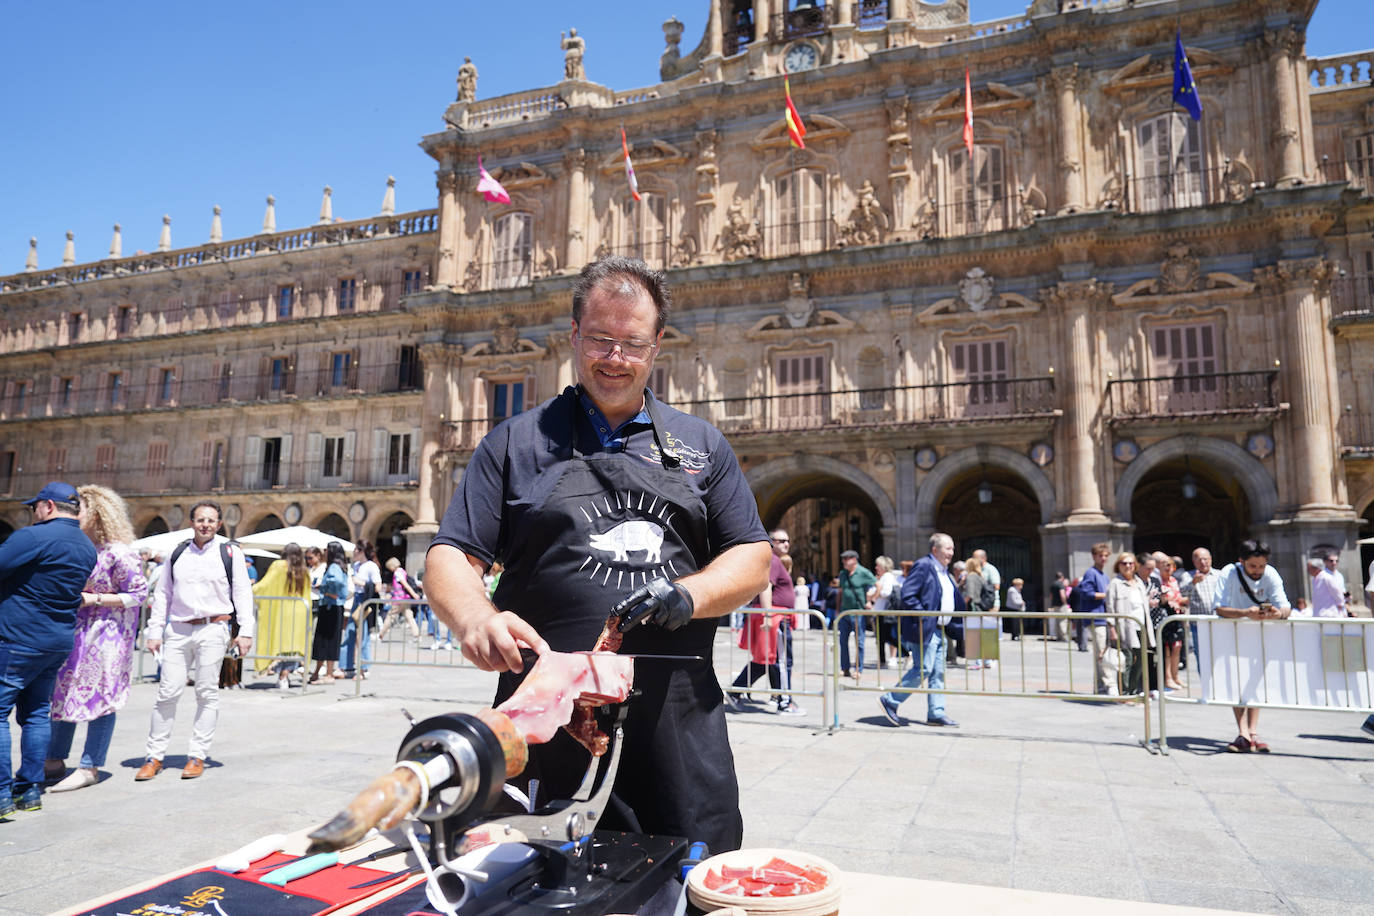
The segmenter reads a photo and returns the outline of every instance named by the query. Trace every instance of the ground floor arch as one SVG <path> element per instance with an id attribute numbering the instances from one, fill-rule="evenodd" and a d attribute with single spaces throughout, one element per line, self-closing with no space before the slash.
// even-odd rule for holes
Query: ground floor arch
<path id="1" fill-rule="evenodd" d="M 352 541 L 352 534 L 347 520 L 337 513 L 331 512 L 323 516 L 311 526 L 328 535 L 347 541 Z"/>
<path id="2" fill-rule="evenodd" d="M 171 530 L 166 520 L 161 515 L 156 515 L 143 524 L 139 534 L 140 538 L 169 532 Z"/>
<path id="3" fill-rule="evenodd" d="M 922 529 L 924 536 L 938 530 L 954 539 L 956 558 L 965 559 L 981 548 L 1001 575 L 1001 597 L 1015 577 L 1024 580 L 1022 592 L 1031 610 L 1043 610 L 1051 580 L 1041 534 L 1042 523 L 1053 511 L 1053 489 L 1041 470 L 1019 453 L 996 447 L 977 447 L 942 459 L 920 485 L 917 497 L 917 518 L 923 520 Z M 923 537 L 917 548 L 924 553 L 928 543 Z"/>
<path id="4" fill-rule="evenodd" d="M 404 565 L 406 560 L 407 540 L 404 533 L 413 523 L 413 518 L 405 512 L 397 511 L 385 516 L 377 528 L 374 539 L 378 564 L 384 569 L 388 559 L 395 558 Z"/>
<path id="5" fill-rule="evenodd" d="M 861 468 L 827 456 L 797 454 L 756 466 L 745 475 L 758 502 L 761 518 L 769 531 L 782 527 L 793 539 L 788 549 L 794 560 L 794 574 L 814 578 L 838 574 L 841 552 L 852 549 L 859 553 L 861 562 L 871 569 L 875 557 L 892 549 L 896 527 L 896 508 L 890 496 L 882 486 Z"/>

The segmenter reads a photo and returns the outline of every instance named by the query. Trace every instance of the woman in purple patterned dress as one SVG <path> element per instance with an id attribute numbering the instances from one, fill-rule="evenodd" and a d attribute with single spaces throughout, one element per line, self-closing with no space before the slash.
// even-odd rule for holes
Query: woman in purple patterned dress
<path id="1" fill-rule="evenodd" d="M 62 776 L 78 722 L 88 722 L 84 748 L 79 767 L 53 787 L 52 792 L 68 791 L 96 784 L 109 747 L 117 710 L 127 702 L 133 646 L 139 624 L 140 608 L 149 591 L 138 556 L 130 545 L 134 535 L 123 498 L 105 487 L 89 485 L 77 488 L 82 500 L 81 527 L 98 547 L 98 561 L 83 590 L 83 604 L 77 616 L 73 651 L 59 672 L 52 700 L 52 730 L 45 768 L 50 779 Z"/>

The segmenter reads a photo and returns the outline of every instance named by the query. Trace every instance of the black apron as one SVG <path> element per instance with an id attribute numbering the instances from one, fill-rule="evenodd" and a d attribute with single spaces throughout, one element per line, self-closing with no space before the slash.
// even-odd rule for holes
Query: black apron
<path id="1" fill-rule="evenodd" d="M 644 398 L 658 452 L 654 461 L 625 451 L 584 455 L 577 447 L 580 408 L 576 390 L 564 390 L 572 415 L 570 456 L 554 488 L 540 504 L 529 506 L 506 536 L 506 544 L 518 544 L 493 596 L 495 605 L 530 622 L 555 651 L 590 650 L 601 632 L 612 606 L 634 589 L 659 576 L 674 580 L 700 570 L 709 560 L 706 507 L 687 482 L 675 456 L 665 447 L 666 431 L 651 393 Z M 613 796 L 602 821 L 604 828 L 676 836 L 707 842 L 712 854 L 737 849 L 743 841 L 737 782 L 720 692 L 711 660 L 716 620 L 698 619 L 671 633 L 655 625 L 641 625 L 626 633 L 621 652 L 702 656 L 700 662 L 636 661 L 634 685 L 641 695 L 630 703 L 624 730 L 624 744 Z M 540 779 L 539 802 L 571 797 L 584 775 L 591 756 L 561 728 L 550 743 L 530 747 L 529 767 L 515 781 L 523 787 L 531 777 Z M 495 704 L 509 698 L 524 675 L 501 674 Z"/>

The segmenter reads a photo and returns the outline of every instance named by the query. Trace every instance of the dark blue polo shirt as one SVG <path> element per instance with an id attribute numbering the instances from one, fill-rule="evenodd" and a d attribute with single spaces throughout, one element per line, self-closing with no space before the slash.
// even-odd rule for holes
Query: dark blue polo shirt
<path id="1" fill-rule="evenodd" d="M 499 424 L 479 443 L 448 508 L 433 543 L 450 545 L 489 564 L 505 555 L 511 520 L 549 496 L 570 459 L 573 436 L 582 454 L 623 451 L 648 463 L 660 463 L 660 454 L 646 412 L 606 435 L 594 422 L 601 412 L 590 414 L 574 388 Z M 709 555 L 714 556 L 738 544 L 770 541 L 758 515 L 756 501 L 733 452 L 722 433 L 706 421 L 658 403 L 665 428 L 660 434 L 682 462 L 679 471 L 706 505 Z"/>
<path id="2" fill-rule="evenodd" d="M 0 639 L 40 651 L 71 651 L 76 614 L 81 604 L 81 593 L 97 559 L 97 550 L 73 517 L 58 516 L 16 531 L 0 547 Z"/>

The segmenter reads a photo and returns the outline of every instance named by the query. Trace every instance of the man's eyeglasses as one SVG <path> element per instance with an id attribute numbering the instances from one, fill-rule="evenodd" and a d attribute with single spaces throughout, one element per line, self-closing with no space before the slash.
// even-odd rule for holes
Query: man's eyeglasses
<path id="1" fill-rule="evenodd" d="M 631 362 L 641 363 L 646 361 L 658 347 L 656 343 L 587 335 L 578 332 L 577 336 L 584 344 L 589 355 L 594 358 L 608 358 L 618 347 L 624 359 Z"/>

